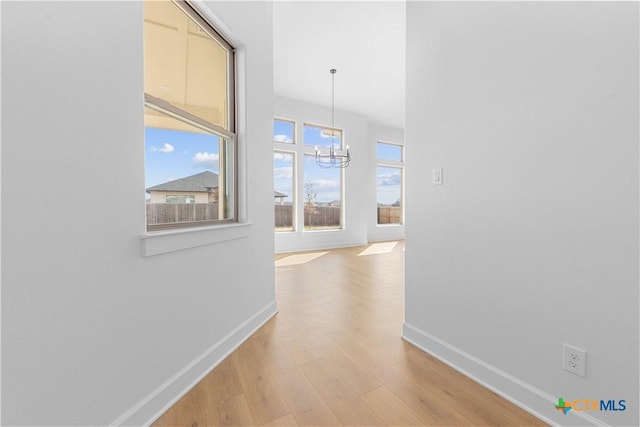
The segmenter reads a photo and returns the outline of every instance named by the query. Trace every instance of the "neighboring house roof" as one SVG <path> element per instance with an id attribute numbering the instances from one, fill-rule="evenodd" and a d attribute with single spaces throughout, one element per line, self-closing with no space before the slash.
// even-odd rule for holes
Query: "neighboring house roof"
<path id="1" fill-rule="evenodd" d="M 289 197 L 285 194 L 281 193 L 277 191 L 274 191 L 274 198 L 280 198 Z"/>
<path id="2" fill-rule="evenodd" d="M 178 179 L 154 186 L 146 189 L 146 192 L 155 191 L 181 191 L 204 192 L 208 192 L 212 188 L 218 188 L 218 175 L 209 171 L 204 171 L 204 172 Z"/>

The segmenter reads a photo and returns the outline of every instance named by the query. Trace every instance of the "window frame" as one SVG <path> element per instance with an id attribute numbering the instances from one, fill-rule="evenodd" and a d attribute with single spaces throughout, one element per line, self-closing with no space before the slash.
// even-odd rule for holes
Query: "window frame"
<path id="1" fill-rule="evenodd" d="M 239 191 L 240 187 L 238 165 L 240 153 L 237 130 L 237 97 L 236 72 L 237 50 L 216 29 L 214 24 L 195 6 L 186 0 L 169 0 L 191 19 L 196 23 L 201 29 L 227 52 L 226 69 L 226 100 L 228 104 L 226 122 L 226 128 L 220 126 L 173 105 L 169 102 L 144 92 L 144 99 L 143 106 L 151 109 L 198 128 L 219 137 L 218 150 L 219 157 L 218 186 L 220 195 L 225 193 L 219 190 L 227 185 L 227 180 L 232 178 L 233 182 L 232 200 L 230 204 L 219 203 L 220 213 L 227 206 L 233 208 L 233 215 L 229 218 L 223 219 L 162 224 L 147 225 L 145 216 L 145 231 L 147 235 L 152 235 L 156 232 L 200 228 L 210 226 L 226 225 L 239 223 Z M 231 163 L 232 172 L 228 175 L 226 162 L 227 155 L 222 153 L 227 151 L 225 139 L 229 140 L 234 148 Z M 224 167 L 225 173 L 222 173 Z"/>
<path id="2" fill-rule="evenodd" d="M 375 148 L 376 148 L 375 182 L 376 192 L 376 227 L 384 227 L 403 226 L 405 221 L 405 193 L 404 189 L 405 187 L 404 183 L 405 177 L 405 148 L 403 143 L 393 142 L 381 140 L 377 140 Z M 377 172 L 379 167 L 394 168 L 399 169 L 401 174 L 400 187 L 400 200 L 401 216 L 400 214 L 401 221 L 397 223 L 380 224 L 378 221 L 377 209 L 379 208 L 378 203 L 378 174 Z M 390 145 L 400 147 L 400 160 L 394 160 L 379 158 L 377 154 L 378 144 Z"/>

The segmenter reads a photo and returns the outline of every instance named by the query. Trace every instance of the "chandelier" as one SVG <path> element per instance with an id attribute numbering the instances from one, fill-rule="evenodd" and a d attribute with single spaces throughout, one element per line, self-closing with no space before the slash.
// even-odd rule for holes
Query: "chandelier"
<path id="1" fill-rule="evenodd" d="M 315 148 L 315 157 L 317 165 L 322 168 L 345 168 L 349 166 L 351 158 L 348 144 L 346 147 L 346 155 L 337 153 L 335 147 L 334 138 L 335 140 L 336 135 L 340 137 L 340 144 L 342 143 L 341 138 L 342 133 L 335 130 L 334 118 L 335 114 L 334 97 L 334 82 L 336 69 L 331 69 L 330 71 L 332 79 L 331 118 L 331 128 L 329 132 L 322 132 L 330 135 L 330 145 L 329 152 L 322 154 L 317 145 Z"/>

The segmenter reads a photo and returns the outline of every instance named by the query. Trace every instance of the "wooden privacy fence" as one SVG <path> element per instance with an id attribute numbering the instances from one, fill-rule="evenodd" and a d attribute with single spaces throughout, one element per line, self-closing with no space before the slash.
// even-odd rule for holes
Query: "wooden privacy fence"
<path id="1" fill-rule="evenodd" d="M 304 221 L 305 226 L 315 227 L 316 226 L 320 227 L 327 226 L 340 226 L 340 207 L 326 206 L 305 206 Z"/>
<path id="2" fill-rule="evenodd" d="M 214 220 L 218 219 L 218 203 L 147 203 L 146 207 L 147 225 L 200 221 Z"/>
<path id="3" fill-rule="evenodd" d="M 293 206 L 289 205 L 275 205 L 275 227 L 293 227 Z"/>
<path id="4" fill-rule="evenodd" d="M 336 226 L 340 225 L 340 207 L 322 206 L 317 206 L 313 207 L 309 206 L 304 206 L 304 224 L 307 226 Z M 293 223 L 293 206 L 289 205 L 275 205 L 275 227 L 292 227 Z"/>
<path id="5" fill-rule="evenodd" d="M 305 225 L 310 226 L 336 226 L 340 224 L 340 207 L 318 206 L 315 207 L 305 206 L 304 211 L 305 221 Z M 397 224 L 401 223 L 401 207 L 377 207 L 377 224 Z M 289 205 L 275 205 L 275 227 L 293 227 L 293 206 Z"/>
<path id="6" fill-rule="evenodd" d="M 378 207 L 377 220 L 377 224 L 397 224 L 401 223 L 401 207 Z"/>

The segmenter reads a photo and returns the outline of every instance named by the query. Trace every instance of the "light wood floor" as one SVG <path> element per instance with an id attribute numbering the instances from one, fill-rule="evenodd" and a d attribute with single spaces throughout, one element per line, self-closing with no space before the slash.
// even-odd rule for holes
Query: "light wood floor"
<path id="1" fill-rule="evenodd" d="M 404 242 L 387 242 L 362 247 L 276 256 L 276 285 L 279 313 L 265 325 L 155 422 L 154 426 L 260 425 L 270 426 L 323 425 L 335 426 L 344 425 L 376 426 L 381 425 L 544 425 L 539 420 L 401 339 L 401 327 L 403 319 Z"/>

